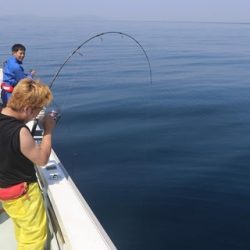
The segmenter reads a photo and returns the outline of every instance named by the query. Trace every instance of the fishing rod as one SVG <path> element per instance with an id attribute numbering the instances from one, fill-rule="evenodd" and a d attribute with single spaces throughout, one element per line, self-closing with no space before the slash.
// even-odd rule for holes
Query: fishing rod
<path id="1" fill-rule="evenodd" d="M 122 32 L 112 31 L 108 32 L 106 32 L 100 33 L 91 37 L 78 46 L 68 57 L 59 68 L 55 74 L 49 86 L 50 90 L 51 89 L 55 81 L 59 75 L 64 66 L 65 66 L 71 57 L 80 49 L 86 44 L 92 40 L 98 37 L 101 37 L 105 35 L 112 34 L 118 34 L 127 37 L 131 39 L 140 47 L 144 54 L 146 58 L 148 64 L 150 77 L 150 82 L 152 85 L 152 72 L 150 63 L 149 58 L 145 50 L 138 40 L 137 40 L 133 37 L 132 36 Z M 50 115 L 54 117 L 57 122 L 60 117 L 60 113 L 58 110 L 60 109 L 53 107 L 56 109 L 51 111 L 49 111 L 51 113 Z M 33 136 L 35 135 L 37 124 L 38 126 L 39 118 L 36 118 L 33 125 L 32 130 L 32 132 L 31 132 Z M 44 116 L 45 115 L 45 110 L 42 115 L 40 116 Z M 46 111 L 47 112 L 48 112 L 48 110 Z"/>
<path id="2" fill-rule="evenodd" d="M 50 90 L 51 89 L 55 81 L 63 68 L 67 63 L 72 56 L 81 48 L 86 44 L 92 40 L 98 37 L 101 37 L 105 35 L 114 34 L 118 34 L 127 37 L 131 39 L 140 47 L 144 54 L 146 58 L 148 64 L 150 77 L 150 82 L 152 85 L 152 72 L 150 63 L 149 58 L 145 50 L 138 40 L 137 40 L 133 37 L 132 36 L 122 32 L 112 31 L 108 31 L 110 32 L 105 32 L 97 34 L 93 36 L 86 40 L 75 49 L 68 57 L 59 68 L 57 72 L 55 74 L 49 86 Z"/>

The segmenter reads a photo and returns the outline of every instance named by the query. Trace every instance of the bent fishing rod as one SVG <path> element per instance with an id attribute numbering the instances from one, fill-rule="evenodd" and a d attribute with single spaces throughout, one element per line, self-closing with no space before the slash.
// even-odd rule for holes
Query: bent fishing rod
<path id="1" fill-rule="evenodd" d="M 149 58 L 145 50 L 138 40 L 137 40 L 133 37 L 132 36 L 122 32 L 114 31 L 110 31 L 108 32 L 104 32 L 93 36 L 86 40 L 75 49 L 68 57 L 59 68 L 57 72 L 55 74 L 49 86 L 50 90 L 51 89 L 55 81 L 63 68 L 67 63 L 72 56 L 80 49 L 89 42 L 94 39 L 100 37 L 100 38 L 105 35 L 114 34 L 116 34 L 127 37 L 134 41 L 143 52 L 146 58 L 148 64 L 150 77 L 150 82 L 152 85 L 152 72 L 150 63 Z"/>
<path id="2" fill-rule="evenodd" d="M 105 32 L 97 34 L 93 36 L 86 40 L 81 44 L 70 54 L 59 68 L 55 74 L 49 86 L 50 90 L 51 89 L 55 81 L 59 75 L 64 66 L 65 66 L 72 56 L 85 45 L 92 40 L 99 37 L 101 38 L 102 36 L 112 34 L 116 34 L 127 37 L 134 41 L 143 52 L 146 58 L 148 64 L 149 70 L 150 82 L 152 85 L 152 73 L 151 66 L 148 55 L 143 47 L 139 42 L 138 40 L 137 40 L 133 37 L 132 36 L 122 32 L 114 31 L 108 31 L 110 32 Z M 32 130 L 32 135 L 34 136 L 38 122 L 38 119 L 35 119 Z M 60 115 L 59 116 L 60 118 Z"/>

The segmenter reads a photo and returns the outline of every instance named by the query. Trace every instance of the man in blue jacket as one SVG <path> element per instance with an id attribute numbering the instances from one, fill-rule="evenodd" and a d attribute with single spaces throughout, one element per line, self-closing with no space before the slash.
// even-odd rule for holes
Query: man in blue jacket
<path id="1" fill-rule="evenodd" d="M 36 72 L 32 70 L 30 73 L 25 73 L 23 68 L 22 65 L 23 59 L 24 61 L 25 53 L 26 49 L 24 45 L 20 44 L 14 44 L 12 47 L 12 56 L 8 58 L 6 62 L 4 62 L 3 73 L 3 83 L 1 83 L 2 93 L 1 91 L 1 96 L 3 104 L 3 106 L 6 106 L 8 99 L 9 99 L 14 88 L 20 80 L 27 77 L 32 78 L 35 73 Z"/>

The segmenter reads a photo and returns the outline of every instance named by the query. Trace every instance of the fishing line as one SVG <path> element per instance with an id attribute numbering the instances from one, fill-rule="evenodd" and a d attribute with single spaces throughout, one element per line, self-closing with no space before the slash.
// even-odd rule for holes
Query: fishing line
<path id="1" fill-rule="evenodd" d="M 112 34 L 118 34 L 129 38 L 135 42 L 143 52 L 146 58 L 148 64 L 150 77 L 150 82 L 152 85 L 152 72 L 150 63 L 149 58 L 145 50 L 138 40 L 137 40 L 133 37 L 132 36 L 122 32 L 112 31 L 108 32 L 104 32 L 93 36 L 86 40 L 75 49 L 68 57 L 59 68 L 57 72 L 55 74 L 49 86 L 50 90 L 51 89 L 55 81 L 63 68 L 67 63 L 72 56 L 77 52 L 82 56 L 83 56 L 78 50 L 80 49 L 89 42 L 94 39 L 98 37 L 102 40 L 102 36 Z"/>

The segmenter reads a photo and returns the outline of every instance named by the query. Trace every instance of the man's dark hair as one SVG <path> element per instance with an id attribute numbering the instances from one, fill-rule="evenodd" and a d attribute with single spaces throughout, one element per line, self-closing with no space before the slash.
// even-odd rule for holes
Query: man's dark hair
<path id="1" fill-rule="evenodd" d="M 12 52 L 17 52 L 19 50 L 25 51 L 26 49 L 24 45 L 20 44 L 14 44 L 12 47 Z"/>

